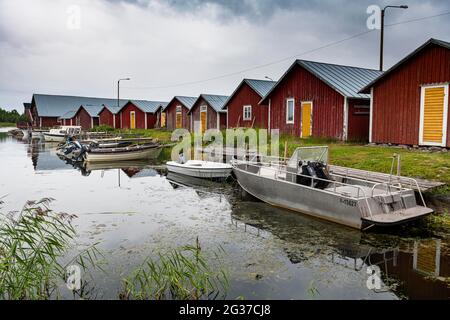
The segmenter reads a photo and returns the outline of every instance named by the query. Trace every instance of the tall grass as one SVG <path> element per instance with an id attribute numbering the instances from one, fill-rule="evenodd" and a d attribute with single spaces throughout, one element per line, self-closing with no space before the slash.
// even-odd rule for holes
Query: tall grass
<path id="1" fill-rule="evenodd" d="M 194 246 L 186 246 L 179 249 L 173 250 L 166 254 L 159 254 L 157 260 L 148 259 L 147 261 L 127 278 L 123 281 L 123 288 L 119 296 L 120 299 L 147 300 L 199 300 L 225 298 L 229 286 L 227 274 L 223 270 L 215 271 L 208 265 L 204 254 L 198 243 Z M 216 259 L 221 258 L 217 251 L 214 254 Z"/>
<path id="2" fill-rule="evenodd" d="M 36 300 L 58 297 L 58 286 L 61 282 L 66 280 L 66 266 L 76 264 L 85 271 L 89 265 L 95 265 L 99 253 L 94 246 L 77 255 L 66 264 L 61 263 L 62 257 L 67 253 L 77 233 L 70 222 L 77 216 L 61 213 L 55 213 L 48 207 L 52 199 L 45 198 L 39 201 L 28 201 L 22 211 L 1 215 L 0 226 L 0 299 L 29 299 Z"/>

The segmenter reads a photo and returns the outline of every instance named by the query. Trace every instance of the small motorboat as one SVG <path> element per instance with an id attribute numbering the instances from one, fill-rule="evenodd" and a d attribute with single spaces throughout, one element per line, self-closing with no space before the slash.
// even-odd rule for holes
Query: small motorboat
<path id="1" fill-rule="evenodd" d="M 61 127 L 53 129 L 52 129 L 48 132 L 44 132 L 44 141 L 49 142 L 64 142 L 68 136 L 72 136 L 79 135 L 81 132 L 81 126 L 61 126 Z"/>
<path id="2" fill-rule="evenodd" d="M 168 171 L 193 177 L 199 178 L 220 179 L 224 179 L 230 176 L 233 168 L 230 164 L 216 162 L 197 160 L 189 160 L 184 163 L 180 162 L 172 161 L 167 162 L 166 164 Z"/>
<path id="3" fill-rule="evenodd" d="M 411 178 L 401 177 L 409 180 L 408 186 L 394 180 L 395 176 L 390 177 L 388 181 L 380 182 L 356 178 L 345 175 L 327 172 L 328 147 L 303 147 L 296 150 L 290 159 L 277 159 L 263 162 L 255 160 L 232 160 L 233 171 L 241 188 L 253 196 L 269 204 L 299 212 L 359 229 L 366 229 L 373 226 L 387 226 L 400 224 L 423 217 L 433 212 L 426 204 L 419 188 L 418 192 L 421 203 L 417 204 L 413 184 L 418 188 L 418 182 Z"/>
<path id="4" fill-rule="evenodd" d="M 124 161 L 132 160 L 149 159 L 154 159 L 158 158 L 159 154 L 161 153 L 162 147 L 159 143 L 152 143 L 150 144 L 141 144 L 123 147 L 113 148 L 109 148 L 91 147 L 85 154 L 85 158 L 87 162 L 101 162 Z"/>

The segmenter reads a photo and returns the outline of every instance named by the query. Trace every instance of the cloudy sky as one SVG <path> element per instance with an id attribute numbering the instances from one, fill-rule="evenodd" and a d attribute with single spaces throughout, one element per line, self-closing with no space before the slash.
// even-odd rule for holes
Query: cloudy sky
<path id="1" fill-rule="evenodd" d="M 40 93 L 111 97 L 116 97 L 116 80 L 121 77 L 132 77 L 131 81 L 121 83 L 121 97 L 155 100 L 169 100 L 175 95 L 196 95 L 203 93 L 230 94 L 243 77 L 278 79 L 296 58 L 373 68 L 378 68 L 379 30 L 368 30 L 366 21 L 369 16 L 366 12 L 369 5 L 404 4 L 410 5 L 408 10 L 390 10 L 386 17 L 386 27 L 385 50 L 385 67 L 388 67 L 431 37 L 450 41 L 450 14 L 424 19 L 419 19 L 450 12 L 450 2 L 446 0 L 412 0 L 368 1 L 332 0 L 308 1 L 286 0 L 282 1 L 258 0 L 128 0 L 0 0 L 0 107 L 23 110 L 22 103 L 30 101 L 33 93 Z M 346 41 L 337 42 L 367 31 L 371 31 Z"/>

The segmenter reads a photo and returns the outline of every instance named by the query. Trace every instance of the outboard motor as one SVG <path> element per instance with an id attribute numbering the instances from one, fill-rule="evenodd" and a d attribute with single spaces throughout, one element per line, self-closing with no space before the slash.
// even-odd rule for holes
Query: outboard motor
<path id="1" fill-rule="evenodd" d="M 302 176 L 297 176 L 297 183 L 307 186 L 311 186 L 315 188 L 324 189 L 329 185 L 329 182 L 321 180 L 314 180 L 314 184 L 312 186 L 312 178 L 318 178 L 328 180 L 330 180 L 330 175 L 326 169 L 325 165 L 319 162 L 311 162 L 309 161 L 305 164 L 300 161 L 299 164 L 299 168 L 301 168 L 301 172 Z"/>

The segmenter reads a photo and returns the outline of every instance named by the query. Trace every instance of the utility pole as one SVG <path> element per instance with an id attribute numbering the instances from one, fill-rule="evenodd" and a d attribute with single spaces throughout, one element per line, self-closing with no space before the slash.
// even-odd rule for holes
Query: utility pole
<path id="1" fill-rule="evenodd" d="M 389 6 L 385 6 L 381 11 L 381 23 L 380 42 L 380 63 L 379 70 L 382 71 L 383 71 L 383 59 L 384 41 L 384 24 L 385 12 L 387 8 L 394 8 L 403 9 L 407 9 L 408 7 L 407 5 L 393 6 L 387 5 Z"/>

